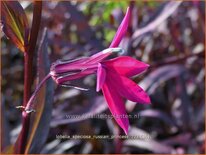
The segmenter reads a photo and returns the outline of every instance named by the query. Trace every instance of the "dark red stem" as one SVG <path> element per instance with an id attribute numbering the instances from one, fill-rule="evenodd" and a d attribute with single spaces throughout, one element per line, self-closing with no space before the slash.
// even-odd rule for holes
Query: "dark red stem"
<path id="1" fill-rule="evenodd" d="M 32 90 L 31 90 L 33 82 L 33 63 L 35 48 L 37 40 L 39 30 L 41 21 L 42 3 L 41 1 L 35 1 L 34 3 L 33 14 L 33 18 L 31 30 L 30 35 L 29 44 L 28 48 L 25 53 L 24 58 L 24 94 L 23 105 L 25 108 L 30 97 Z M 30 114 L 26 114 L 22 113 L 22 128 L 21 132 L 17 141 L 18 145 L 16 152 L 17 153 L 21 153 L 22 155 L 25 151 L 27 140 L 29 132 L 30 118 Z"/>

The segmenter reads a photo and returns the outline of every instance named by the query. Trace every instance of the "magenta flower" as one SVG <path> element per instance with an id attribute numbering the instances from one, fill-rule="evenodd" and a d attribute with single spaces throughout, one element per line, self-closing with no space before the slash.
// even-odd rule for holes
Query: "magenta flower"
<path id="1" fill-rule="evenodd" d="M 109 60 L 104 61 L 98 64 L 97 77 L 97 85 L 96 89 L 98 92 L 101 88 L 103 93 L 103 94 L 106 99 L 109 108 L 112 114 L 117 122 L 127 135 L 129 126 L 128 118 L 122 116 L 126 116 L 126 112 L 125 107 L 123 102 L 123 98 L 125 98 L 134 102 L 143 103 L 150 103 L 150 99 L 146 93 L 147 92 L 144 92 L 142 88 L 137 85 L 136 83 L 129 79 L 129 77 L 131 77 L 142 72 L 147 69 L 149 65 L 148 65 L 144 63 L 127 56 L 123 56 Z"/>
<path id="2" fill-rule="evenodd" d="M 122 56 L 108 60 L 104 60 L 114 52 L 123 51 L 118 46 L 121 41 L 127 30 L 128 25 L 131 12 L 129 8 L 128 8 L 125 16 L 121 24 L 118 29 L 116 34 L 111 44 L 108 49 L 102 51 L 90 57 L 81 58 L 70 61 L 59 61 L 59 60 L 52 64 L 49 75 L 42 81 L 39 87 L 37 87 L 34 93 L 30 99 L 28 105 L 25 109 L 28 111 L 30 110 L 31 104 L 37 92 L 41 86 L 48 78 L 52 77 L 57 84 L 65 86 L 69 86 L 67 82 L 87 76 L 93 74 L 97 73 L 97 84 L 96 91 L 102 90 L 104 96 L 107 102 L 109 108 L 116 121 L 126 134 L 128 133 L 129 123 L 128 118 L 122 117 L 120 116 L 126 115 L 126 112 L 124 104 L 123 99 L 127 99 L 135 102 L 142 103 L 150 103 L 150 100 L 147 94 L 135 83 L 131 80 L 129 78 L 142 72 L 147 69 L 149 65 L 139 61 L 127 56 Z"/>

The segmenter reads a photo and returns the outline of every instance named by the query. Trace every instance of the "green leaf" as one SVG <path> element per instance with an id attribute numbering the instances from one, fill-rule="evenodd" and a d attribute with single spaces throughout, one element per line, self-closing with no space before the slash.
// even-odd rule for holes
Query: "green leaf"
<path id="1" fill-rule="evenodd" d="M 29 26 L 27 18 L 25 13 L 22 7 L 18 1 L 2 1 L 1 4 L 1 22 L 3 26 L 3 31 L 8 38 L 23 52 L 25 52 L 25 49 L 28 44 L 29 36 Z"/>

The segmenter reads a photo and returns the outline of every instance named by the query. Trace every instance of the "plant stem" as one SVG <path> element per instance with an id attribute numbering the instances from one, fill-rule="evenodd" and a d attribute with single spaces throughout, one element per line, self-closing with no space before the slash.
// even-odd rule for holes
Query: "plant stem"
<path id="1" fill-rule="evenodd" d="M 27 102 L 28 101 L 31 94 L 32 83 L 33 77 L 33 67 L 32 65 L 33 61 L 33 57 L 32 59 L 31 54 L 28 53 L 30 52 L 26 52 L 24 55 L 24 91 L 23 106 L 26 106 Z"/>
<path id="2" fill-rule="evenodd" d="M 25 108 L 30 97 L 32 90 L 31 91 L 33 80 L 33 61 L 35 49 L 36 44 L 39 30 L 40 26 L 41 18 L 42 6 L 42 2 L 40 1 L 35 1 L 34 3 L 32 27 L 31 28 L 29 44 L 28 48 L 25 53 L 24 58 L 24 94 L 23 105 Z M 21 132 L 17 141 L 17 148 L 16 152 L 19 153 L 23 154 L 25 150 L 28 136 L 29 132 L 30 119 L 30 115 L 23 112 L 22 113 L 22 128 Z"/>

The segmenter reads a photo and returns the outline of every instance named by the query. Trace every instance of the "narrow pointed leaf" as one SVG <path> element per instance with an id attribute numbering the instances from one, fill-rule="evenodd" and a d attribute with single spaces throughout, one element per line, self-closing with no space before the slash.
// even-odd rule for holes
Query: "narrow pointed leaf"
<path id="1" fill-rule="evenodd" d="M 22 7 L 19 3 L 18 1 L 2 1 L 1 4 L 1 22 L 3 26 L 3 31 L 8 38 L 23 52 L 25 52 L 25 49 L 28 44 L 29 31 L 29 27 L 26 15 Z"/>
<path id="2" fill-rule="evenodd" d="M 187 74 L 187 72 L 186 68 L 182 65 L 178 65 L 174 64 L 175 65 L 166 65 L 162 67 L 157 68 L 157 69 L 150 73 L 147 77 L 142 80 L 139 84 L 144 90 L 147 90 L 148 94 L 153 94 L 158 87 L 164 82 L 172 78 L 177 77 L 181 75 Z"/>
<path id="3" fill-rule="evenodd" d="M 146 34 L 147 33 L 153 31 L 163 22 L 169 17 L 173 14 L 180 5 L 183 2 L 181 1 L 167 1 L 169 2 L 165 2 L 157 11 L 155 15 L 156 16 L 152 16 L 149 23 L 145 26 L 136 30 L 131 38 L 135 40 L 136 39 L 142 35 Z"/>
<path id="4" fill-rule="evenodd" d="M 31 129 L 25 152 L 28 153 L 39 153 L 43 146 L 46 140 L 49 130 L 49 126 L 51 118 L 52 107 L 53 93 L 54 89 L 53 86 L 53 82 L 50 78 L 44 85 L 41 89 L 37 95 L 34 108 L 36 111 L 33 116 L 32 114 L 31 123 Z M 48 56 L 47 47 L 47 38 L 46 31 L 44 31 L 38 52 L 38 81 L 40 82 L 49 72 L 50 65 Z"/>
<path id="5" fill-rule="evenodd" d="M 135 136 L 146 137 L 144 138 L 128 139 L 124 141 L 123 145 L 125 146 L 134 147 L 138 149 L 139 150 L 145 150 L 152 151 L 152 153 L 163 154 L 163 153 L 168 154 L 170 154 L 175 151 L 173 147 L 169 145 L 167 145 L 158 141 L 158 140 L 153 139 L 151 135 L 148 133 L 142 130 L 137 128 L 131 127 L 129 135 L 131 136 Z M 147 137 L 149 138 L 146 138 Z"/>

